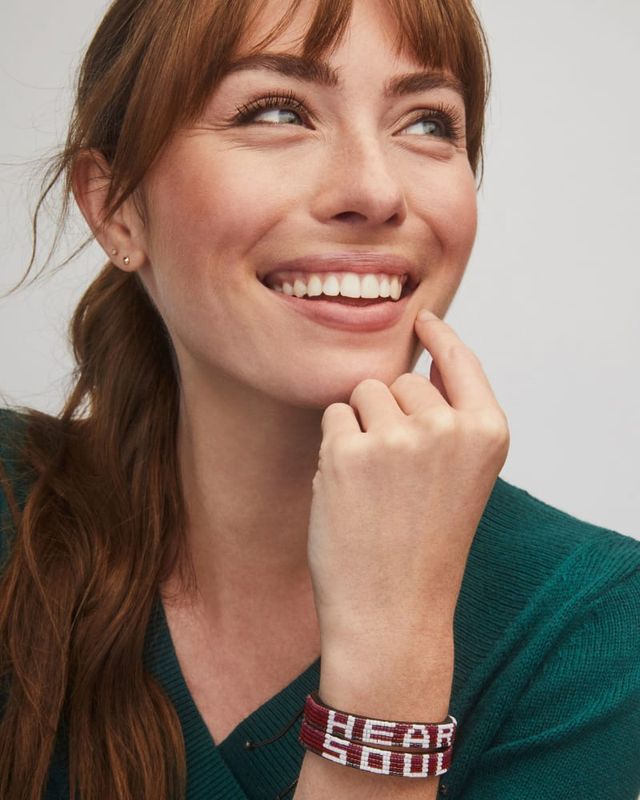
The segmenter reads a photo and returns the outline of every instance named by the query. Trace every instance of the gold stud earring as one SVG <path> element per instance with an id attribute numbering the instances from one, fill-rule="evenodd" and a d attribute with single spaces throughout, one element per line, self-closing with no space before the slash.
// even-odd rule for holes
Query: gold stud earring
<path id="1" fill-rule="evenodd" d="M 116 254 L 117 256 L 118 251 L 116 249 L 112 249 L 111 252 L 111 254 L 115 256 Z"/>
<path id="2" fill-rule="evenodd" d="M 129 257 L 127 256 L 126 255 L 123 259 L 123 263 L 126 265 L 129 265 L 130 261 Z"/>

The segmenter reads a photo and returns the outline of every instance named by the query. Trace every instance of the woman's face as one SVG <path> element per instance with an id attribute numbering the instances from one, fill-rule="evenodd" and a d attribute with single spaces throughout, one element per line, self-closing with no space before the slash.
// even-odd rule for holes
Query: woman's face
<path id="1" fill-rule="evenodd" d="M 399 74 L 424 71 L 413 59 L 393 57 L 394 20 L 379 0 L 355 0 L 352 20 L 338 48 L 325 59 L 339 75 L 339 85 L 330 86 L 260 68 L 230 72 L 216 88 L 198 122 L 175 135 L 143 184 L 149 217 L 142 233 L 140 275 L 167 325 L 176 350 L 184 390 L 200 391 L 226 380 L 231 387 L 251 388 L 290 405 L 320 408 L 337 401 L 346 402 L 357 382 L 372 376 L 389 384 L 401 373 L 412 370 L 422 349 L 414 333 L 414 317 L 423 305 L 443 316 L 456 293 L 472 248 L 476 229 L 476 190 L 464 142 L 464 105 L 462 96 L 451 86 L 437 86 L 394 97 L 385 97 L 384 85 Z M 362 251 L 403 256 L 421 279 L 396 322 L 376 330 L 345 330 L 313 319 L 260 280 L 284 261 L 301 257 Z M 269 53 L 300 53 L 300 40 L 316 4 L 305 0 L 289 30 L 269 46 Z M 240 121 L 237 108 L 268 94 L 293 95 L 303 108 L 285 99 Z M 272 0 L 263 19 L 244 44 L 251 45 L 267 32 L 289 3 Z M 460 129 L 454 137 L 437 109 L 441 105 L 453 111 Z"/>

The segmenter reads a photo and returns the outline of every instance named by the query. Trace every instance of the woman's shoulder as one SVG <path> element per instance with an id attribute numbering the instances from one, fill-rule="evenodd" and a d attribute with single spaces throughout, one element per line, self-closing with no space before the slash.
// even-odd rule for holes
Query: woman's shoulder
<path id="1" fill-rule="evenodd" d="M 576 583 L 582 585 L 590 579 L 601 581 L 625 575 L 640 569 L 640 540 L 610 528 L 590 522 L 539 498 L 524 489 L 498 477 L 478 530 L 480 550 L 485 557 L 493 556 L 497 565 L 509 570 L 514 578 L 521 577 L 530 581 L 545 581 L 561 575 L 564 584 Z"/>
<path id="2" fill-rule="evenodd" d="M 457 623 L 461 639 L 485 653 L 504 647 L 507 640 L 514 642 L 528 640 L 537 626 L 542 630 L 549 623 L 568 626 L 576 625 L 597 606 L 621 603 L 627 614 L 640 613 L 640 542 L 632 537 L 581 519 L 532 495 L 523 489 L 499 477 L 485 508 L 469 553 L 460 593 Z M 481 653 L 469 655 L 470 662 L 475 662 Z"/>

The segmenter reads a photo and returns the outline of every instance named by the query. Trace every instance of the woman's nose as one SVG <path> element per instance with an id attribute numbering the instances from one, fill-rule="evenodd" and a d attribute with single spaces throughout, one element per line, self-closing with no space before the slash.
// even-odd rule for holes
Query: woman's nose
<path id="1" fill-rule="evenodd" d="M 315 215 L 325 223 L 333 219 L 362 224 L 377 225 L 387 222 L 401 223 L 407 215 L 405 191 L 398 169 L 394 168 L 393 160 L 381 141 L 369 132 L 354 132 L 348 135 L 344 134 L 335 147 L 329 148 L 321 169 L 321 181 L 315 196 Z"/>

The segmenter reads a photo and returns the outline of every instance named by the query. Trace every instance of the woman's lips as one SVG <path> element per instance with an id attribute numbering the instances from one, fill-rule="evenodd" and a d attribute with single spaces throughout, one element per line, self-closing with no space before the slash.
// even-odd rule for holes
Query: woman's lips
<path id="1" fill-rule="evenodd" d="M 288 306 L 291 310 L 319 324 L 345 331 L 360 332 L 372 332 L 391 327 L 398 322 L 406 310 L 412 291 L 408 291 L 397 301 L 390 300 L 361 306 L 342 303 L 332 300 L 309 300 L 269 289 L 265 285 L 265 289 Z"/>
<path id="2" fill-rule="evenodd" d="M 356 298 L 339 295 L 330 299 L 330 302 L 342 305 L 346 305 L 358 307 L 365 307 L 371 305 L 383 303 L 388 301 L 388 298 L 384 298 L 380 297 L 376 298 L 366 298 L 362 297 Z M 327 296 L 320 295 L 308 297 L 308 295 L 304 297 L 306 302 L 327 302 Z"/>

